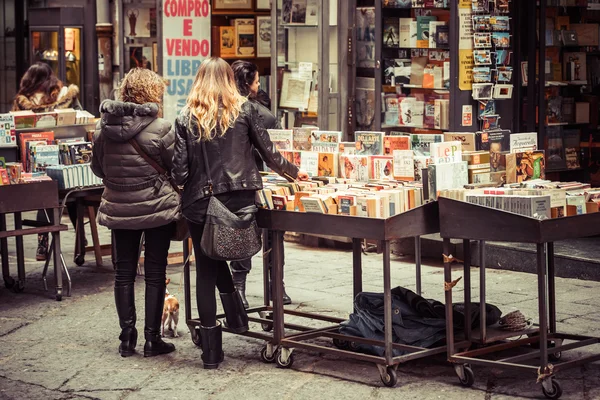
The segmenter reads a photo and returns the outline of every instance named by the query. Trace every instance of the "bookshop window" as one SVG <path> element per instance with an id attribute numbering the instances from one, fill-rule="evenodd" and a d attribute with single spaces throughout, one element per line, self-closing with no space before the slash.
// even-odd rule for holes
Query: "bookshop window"
<path id="1" fill-rule="evenodd" d="M 158 73 L 158 55 L 157 20 L 156 1 L 144 1 L 130 4 L 123 4 L 123 25 L 124 49 L 125 53 L 124 62 L 126 72 L 134 68 L 146 68 Z"/>

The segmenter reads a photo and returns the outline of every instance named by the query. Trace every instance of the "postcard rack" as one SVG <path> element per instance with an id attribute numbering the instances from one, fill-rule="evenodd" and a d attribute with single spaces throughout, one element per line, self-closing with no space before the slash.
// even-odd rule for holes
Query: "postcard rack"
<path id="1" fill-rule="evenodd" d="M 600 213 L 554 219 L 540 220 L 494 209 L 443 198 L 439 198 L 440 232 L 444 242 L 444 270 L 446 311 L 448 359 L 453 363 L 461 384 L 471 386 L 476 378 L 470 364 L 533 372 L 542 384 L 542 391 L 547 398 L 556 399 L 562 395 L 562 387 L 554 377 L 559 371 L 600 360 L 600 353 L 560 362 L 563 351 L 578 349 L 600 343 L 600 338 L 562 333 L 557 332 L 554 242 L 562 240 L 600 235 Z M 514 332 L 486 329 L 484 323 L 480 332 L 476 332 L 471 329 L 470 313 L 466 313 L 465 326 L 465 338 L 469 343 L 493 344 L 487 347 L 455 353 L 452 307 L 452 263 L 456 260 L 448 254 L 450 247 L 450 239 L 464 239 L 464 281 L 465 307 L 469 308 L 471 284 L 470 269 L 471 261 L 470 240 L 479 240 L 484 247 L 486 241 L 529 243 L 536 244 L 537 252 L 539 323 L 537 328 Z M 485 321 L 485 266 L 483 262 L 480 268 L 480 290 L 481 318 Z M 501 352 L 526 346 L 531 346 L 533 350 L 523 354 L 504 357 Z M 539 358 L 539 365 L 532 365 L 531 361 Z M 527 338 L 505 341 L 510 338 L 517 338 L 523 335 Z M 485 257 L 483 249 L 480 254 L 482 262 Z"/>
<path id="2" fill-rule="evenodd" d="M 276 362 L 279 367 L 289 367 L 293 364 L 294 348 L 347 357 L 353 359 L 376 363 L 383 384 L 392 387 L 397 383 L 396 369 L 400 363 L 444 353 L 445 346 L 434 348 L 423 348 L 392 343 L 392 309 L 390 247 L 390 240 L 405 238 L 416 238 L 417 291 L 420 292 L 421 282 L 419 244 L 421 235 L 439 232 L 438 204 L 433 202 L 388 219 L 378 219 L 333 215 L 267 210 L 260 210 L 257 219 L 260 227 L 272 233 L 272 246 L 269 250 L 265 241 L 264 271 L 267 278 L 269 265 L 268 256 L 273 260 L 272 266 L 273 306 L 269 306 L 269 284 L 265 277 L 265 306 L 251 309 L 247 313 L 258 313 L 262 317 L 249 320 L 263 324 L 263 330 L 273 329 L 272 336 L 257 332 L 248 332 L 244 335 L 265 340 L 266 344 L 261 351 L 261 359 L 265 362 Z M 283 285 L 283 235 L 285 231 L 310 234 L 321 234 L 352 238 L 353 246 L 353 291 L 354 297 L 362 291 L 362 239 L 378 240 L 383 253 L 383 289 L 385 302 L 384 313 L 385 336 L 383 341 L 374 340 L 339 334 L 339 324 L 345 320 L 315 313 L 285 310 L 282 303 Z M 383 357 L 357 353 L 348 348 L 353 343 L 368 344 L 382 346 L 385 350 Z M 317 329 L 305 326 L 285 323 L 285 315 L 317 320 L 332 324 L 326 327 Z M 192 320 L 190 313 L 186 308 L 186 318 L 195 342 L 199 339 L 195 330 L 198 320 Z M 334 348 L 307 342 L 318 338 L 333 339 Z M 405 350 L 407 354 L 394 357 L 392 349 Z M 288 334 L 287 329 L 300 333 Z M 187 289 L 189 281 L 185 281 Z"/>

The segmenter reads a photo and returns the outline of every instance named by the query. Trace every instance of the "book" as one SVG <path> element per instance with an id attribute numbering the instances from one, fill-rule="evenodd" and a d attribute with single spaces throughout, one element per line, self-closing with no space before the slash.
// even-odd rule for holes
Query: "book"
<path id="1" fill-rule="evenodd" d="M 354 180 L 358 182 L 367 182 L 369 179 L 369 171 L 368 156 L 355 155 L 351 155 L 342 154 L 340 157 L 339 167 L 340 171 L 340 176 L 345 179 L 350 179 Z"/>
<path id="2" fill-rule="evenodd" d="M 236 40 L 237 36 L 234 26 L 219 26 L 219 42 L 220 58 L 232 58 L 236 57 Z"/>
<path id="3" fill-rule="evenodd" d="M 383 155 L 384 153 L 383 144 L 384 132 L 375 132 L 355 131 L 356 153 L 358 155 Z"/>
<path id="4" fill-rule="evenodd" d="M 48 166 L 55 165 L 59 165 L 59 145 L 49 145 L 44 142 L 42 144 L 38 144 L 30 146 L 29 149 L 32 158 L 31 163 L 31 172 L 45 171 Z"/>
<path id="5" fill-rule="evenodd" d="M 533 132 L 529 133 L 516 133 L 510 134 L 509 138 L 510 142 L 510 152 L 513 153 L 525 151 L 534 151 L 538 149 L 538 141 L 537 132 Z"/>
<path id="6" fill-rule="evenodd" d="M 450 189 L 463 188 L 468 182 L 468 173 L 467 162 L 461 161 L 454 163 L 434 164 L 428 165 L 428 176 L 429 196 L 431 200 L 436 200 L 440 191 Z"/>
<path id="7" fill-rule="evenodd" d="M 52 144 L 54 140 L 54 134 L 53 130 L 48 132 L 39 132 L 23 133 L 19 135 L 19 139 L 20 155 L 23 166 L 25 172 L 32 172 L 28 168 L 27 161 L 29 160 L 26 143 L 30 141 L 44 141 L 48 144 Z"/>
<path id="8" fill-rule="evenodd" d="M 318 153 L 318 176 L 329 177 L 338 177 L 338 153 Z"/>
<path id="9" fill-rule="evenodd" d="M 9 113 L 4 114 L 0 114 L 0 147 L 5 146 L 16 146 L 16 136 L 14 115 Z"/>
<path id="10" fill-rule="evenodd" d="M 458 163 L 463 161 L 462 154 L 461 142 L 457 141 L 452 141 L 448 142 L 435 142 L 430 144 L 430 153 L 432 160 L 432 164 L 453 163 Z"/>
<path id="11" fill-rule="evenodd" d="M 562 131 L 562 127 L 558 126 L 553 127 L 548 127 L 546 130 L 547 141 L 546 162 L 548 170 L 558 170 L 567 168 L 567 164 L 565 158 L 565 151 L 563 143 Z"/>
<path id="12" fill-rule="evenodd" d="M 415 156 L 425 156 L 429 157 L 431 155 L 430 151 L 430 147 L 431 143 L 438 143 L 443 142 L 443 134 L 411 134 L 410 137 L 411 149 L 415 154 Z"/>
<path id="13" fill-rule="evenodd" d="M 417 16 L 417 46 L 415 47 L 422 48 L 429 48 L 429 40 L 431 31 L 430 30 L 430 22 L 437 21 L 437 17 L 429 15 L 425 16 Z"/>
<path id="14" fill-rule="evenodd" d="M 297 151 L 308 151 L 312 150 L 311 135 L 312 131 L 317 130 L 317 128 L 308 127 L 308 128 L 301 127 L 293 128 L 293 149 Z"/>
<path id="15" fill-rule="evenodd" d="M 393 150 L 393 175 L 396 180 L 415 181 L 415 168 L 414 153 L 410 150 Z"/>
<path id="16" fill-rule="evenodd" d="M 14 119 L 15 129 L 25 129 L 34 128 L 36 121 L 36 116 L 34 112 L 29 110 L 24 111 L 14 111 L 10 112 Z"/>
<path id="17" fill-rule="evenodd" d="M 423 182 L 423 170 L 427 170 L 429 165 L 431 164 L 431 158 L 428 156 L 419 156 L 414 153 L 414 180 L 417 182 Z"/>
<path id="18" fill-rule="evenodd" d="M 356 148 L 356 142 L 340 142 L 339 149 L 339 153 L 342 154 L 356 154 L 357 149 Z"/>
<path id="19" fill-rule="evenodd" d="M 447 99 L 434 99 L 434 128 L 437 129 L 445 130 L 449 129 L 449 119 L 450 101 Z"/>
<path id="20" fill-rule="evenodd" d="M 319 175 L 319 153 L 314 151 L 304 151 L 300 153 L 300 169 L 304 171 L 311 177 L 315 177 Z"/>
<path id="21" fill-rule="evenodd" d="M 394 150 L 410 150 L 410 136 L 384 136 L 383 141 L 384 155 L 393 155 Z"/>
<path id="22" fill-rule="evenodd" d="M 399 18 L 390 17 L 384 18 L 383 31 L 383 42 L 385 47 L 394 48 L 399 48 L 399 43 L 400 35 L 399 30 L 400 26 L 399 22 Z"/>
<path id="23" fill-rule="evenodd" d="M 399 47 L 403 48 L 407 48 L 411 47 L 411 24 L 414 20 L 411 18 L 399 18 Z"/>
<path id="24" fill-rule="evenodd" d="M 586 53 L 582 52 L 565 52 L 563 55 L 563 68 L 564 80 L 569 81 L 587 81 L 587 70 Z"/>
<path id="25" fill-rule="evenodd" d="M 293 130 L 287 130 L 269 129 L 268 132 L 271 140 L 275 146 L 277 150 L 282 151 L 289 151 L 293 150 Z"/>
<path id="26" fill-rule="evenodd" d="M 370 168 L 370 179 L 381 181 L 388 180 L 394 180 L 393 156 L 386 156 L 380 155 L 382 156 L 369 156 Z"/>
<path id="27" fill-rule="evenodd" d="M 339 144 L 341 140 L 341 132 L 335 131 L 323 131 L 313 130 L 311 133 L 312 151 L 323 152 L 335 153 L 339 152 Z"/>
<path id="28" fill-rule="evenodd" d="M 450 132 L 448 133 L 444 133 L 444 141 L 459 141 L 461 144 L 461 149 L 464 151 L 476 151 L 475 137 L 475 133 L 467 132 Z"/>
<path id="29" fill-rule="evenodd" d="M 538 179 L 545 179 L 545 168 L 544 151 L 533 151 L 531 152 L 523 152 L 513 153 L 506 155 L 506 183 L 521 183 L 527 181 Z"/>
<path id="30" fill-rule="evenodd" d="M 439 28 L 446 25 L 446 22 L 442 21 L 430 21 L 429 24 L 429 38 L 428 47 L 431 48 L 437 48 L 438 46 L 436 39 L 436 36 L 438 32 L 438 28 Z M 449 32 L 449 27 L 447 31 Z"/>

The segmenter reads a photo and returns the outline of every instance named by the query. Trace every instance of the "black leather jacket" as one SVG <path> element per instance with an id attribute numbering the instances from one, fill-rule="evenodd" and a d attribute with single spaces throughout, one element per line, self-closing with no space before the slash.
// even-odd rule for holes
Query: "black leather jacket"
<path id="1" fill-rule="evenodd" d="M 258 190 L 262 188 L 262 180 L 255 162 L 252 147 L 256 149 L 269 168 L 291 181 L 297 177 L 298 168 L 286 160 L 275 148 L 264 125 L 257 105 L 249 101 L 243 104 L 241 112 L 234 125 L 222 136 L 206 142 L 206 147 L 211 178 L 213 183 L 213 195 L 244 190 Z M 183 186 L 182 209 L 184 210 L 198 200 L 206 197 L 205 188 L 207 187 L 208 177 L 205 169 L 201 145 L 198 139 L 198 126 L 190 123 L 193 117 L 188 109 L 183 109 L 177 119 L 175 125 L 176 139 L 173 160 L 173 175 L 178 185 Z"/>
<path id="2" fill-rule="evenodd" d="M 265 128 L 268 129 L 282 129 L 280 123 L 267 107 L 256 101 L 253 101 L 257 108 L 261 119 Z M 262 171 L 264 170 L 264 165 L 263 160 L 258 151 L 255 149 L 253 149 L 255 161 L 259 170 Z"/>

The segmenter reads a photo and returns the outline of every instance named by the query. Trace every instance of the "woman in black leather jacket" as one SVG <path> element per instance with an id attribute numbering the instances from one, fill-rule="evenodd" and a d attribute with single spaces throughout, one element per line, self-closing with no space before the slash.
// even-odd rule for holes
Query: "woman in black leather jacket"
<path id="1" fill-rule="evenodd" d="M 213 194 L 228 208 L 234 212 L 254 204 L 256 190 L 262 189 L 262 180 L 253 156 L 253 147 L 257 149 L 263 159 L 270 168 L 291 181 L 295 179 L 307 180 L 309 176 L 284 159 L 273 145 L 260 117 L 256 105 L 240 95 L 236 87 L 232 68 L 221 58 L 209 58 L 201 63 L 186 105 L 178 117 L 175 124 L 176 140 L 173 161 L 173 175 L 178 185 L 183 186 L 182 212 L 188 223 L 195 251 L 197 276 L 196 282 L 197 304 L 200 318 L 204 368 L 216 368 L 223 359 L 221 336 L 221 325 L 216 319 L 216 302 L 214 291 L 216 286 L 219 290 L 229 329 L 241 333 L 248 330 L 248 319 L 239 294 L 235 289 L 227 263 L 208 258 L 202 252 L 200 244 L 204 226 L 209 196 L 206 192 L 208 177 L 204 164 L 202 141 L 206 147 Z"/>
<path id="2" fill-rule="evenodd" d="M 281 125 L 277 119 L 270 111 L 270 100 L 266 92 L 262 91 L 260 88 L 258 68 L 255 64 L 248 61 L 238 60 L 232 64 L 237 87 L 241 95 L 246 97 L 255 104 L 266 129 L 281 129 Z M 247 276 L 252 267 L 252 259 L 233 261 L 230 264 L 233 275 L 233 279 L 234 285 L 240 294 L 245 308 L 250 308 L 245 293 Z M 255 159 L 258 167 L 261 171 L 263 167 L 263 161 L 259 153 L 255 150 Z M 287 305 L 293 302 L 286 292 L 284 284 L 283 297 L 283 304 Z M 268 240 L 270 243 L 270 236 Z"/>

